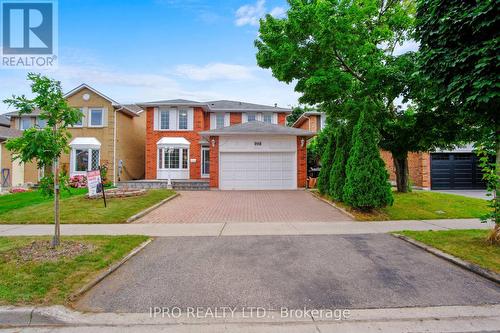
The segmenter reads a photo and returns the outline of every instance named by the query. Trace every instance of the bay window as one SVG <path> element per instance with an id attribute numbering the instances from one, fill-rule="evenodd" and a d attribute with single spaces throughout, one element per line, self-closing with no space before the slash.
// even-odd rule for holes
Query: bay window
<path id="1" fill-rule="evenodd" d="M 182 169 L 187 170 L 188 168 L 189 153 L 189 149 L 185 148 L 170 148 L 164 147 L 166 148 L 158 148 L 158 168 L 161 169 L 178 169 L 176 170 Z"/>
<path id="2" fill-rule="evenodd" d="M 270 123 L 268 124 L 272 123 L 273 114 L 271 113 L 263 113 L 263 121 L 266 123 Z"/>
<path id="3" fill-rule="evenodd" d="M 248 113 L 247 116 L 248 117 L 247 120 L 250 121 L 255 121 L 256 119 L 256 113 L 252 112 L 250 113 Z"/>
<path id="4" fill-rule="evenodd" d="M 216 124 L 215 128 L 217 129 L 224 128 L 225 122 L 225 114 L 223 113 L 218 113 L 214 116 L 216 117 Z"/>
<path id="5" fill-rule="evenodd" d="M 72 169 L 72 173 L 77 174 L 81 173 L 82 174 L 90 170 L 96 170 L 99 168 L 100 158 L 100 149 L 91 148 L 87 149 L 83 148 L 73 148 L 72 151 L 72 164 L 73 168 Z"/>

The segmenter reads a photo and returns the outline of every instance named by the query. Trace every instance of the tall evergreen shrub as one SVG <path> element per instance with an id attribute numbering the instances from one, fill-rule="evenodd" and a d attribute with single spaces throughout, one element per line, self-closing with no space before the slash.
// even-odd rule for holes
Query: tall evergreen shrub
<path id="1" fill-rule="evenodd" d="M 352 133 L 352 145 L 346 167 L 346 181 L 343 191 L 343 196 L 344 202 L 357 209 L 366 210 L 392 205 L 393 201 L 391 186 L 388 180 L 389 176 L 379 152 L 378 143 L 378 134 L 371 118 L 370 110 L 365 106 Z"/>
<path id="2" fill-rule="evenodd" d="M 329 178 L 335 150 L 335 134 L 333 129 L 329 126 L 322 130 L 325 131 L 325 135 L 327 135 L 327 142 L 321 158 L 321 167 L 320 172 L 318 178 L 317 185 L 319 192 L 323 194 L 327 194 L 329 190 Z"/>
<path id="3" fill-rule="evenodd" d="M 343 190 L 346 180 L 346 165 L 351 145 L 351 131 L 349 131 L 348 125 L 344 124 L 337 129 L 336 134 L 336 147 L 335 151 L 329 179 L 329 194 L 334 200 L 341 201 L 343 200 Z"/>

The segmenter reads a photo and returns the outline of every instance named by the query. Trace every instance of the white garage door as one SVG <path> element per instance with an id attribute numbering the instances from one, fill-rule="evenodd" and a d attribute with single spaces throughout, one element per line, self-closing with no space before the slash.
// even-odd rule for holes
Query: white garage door
<path id="1" fill-rule="evenodd" d="M 227 189 L 254 190 L 277 189 L 296 189 L 296 158 L 294 152 L 220 152 L 220 189 Z"/>

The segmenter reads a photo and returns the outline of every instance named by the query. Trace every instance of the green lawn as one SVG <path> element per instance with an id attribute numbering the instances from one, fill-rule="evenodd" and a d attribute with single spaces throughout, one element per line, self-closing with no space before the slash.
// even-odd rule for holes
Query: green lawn
<path id="1" fill-rule="evenodd" d="M 33 190 L 33 191 L 10 194 L 0 195 L 0 214 L 1 214 L 17 209 L 41 203 L 48 202 L 54 199 L 50 197 L 44 196 L 37 190 Z M 69 194 L 66 190 L 61 192 L 61 197 L 66 198 L 87 193 L 87 188 L 78 188 L 80 189 L 71 188 Z"/>
<path id="2" fill-rule="evenodd" d="M 408 193 L 398 193 L 394 192 L 394 205 L 368 213 L 355 210 L 341 203 L 335 203 L 347 210 L 355 216 L 357 220 L 364 221 L 395 220 L 414 220 L 437 219 L 470 218 L 478 218 L 485 214 L 488 210 L 487 201 L 482 199 L 472 198 L 450 194 L 425 191 L 415 191 Z"/>
<path id="3" fill-rule="evenodd" d="M 431 246 L 462 259 L 468 261 L 495 272 L 500 273 L 500 245 L 491 245 L 485 241 L 490 230 L 480 230 L 472 229 L 470 230 L 457 230 L 435 231 L 404 231 L 396 233 L 404 235 Z"/>
<path id="4" fill-rule="evenodd" d="M 147 236 L 90 236 L 66 237 L 62 236 L 62 241 L 74 241 L 93 245 L 92 249 L 72 258 L 61 258 L 54 261 L 34 260 L 21 260 L 17 254 L 17 250 L 35 240 L 50 239 L 46 237 L 0 237 L 0 305 L 11 304 L 17 305 L 26 304 L 39 304 L 43 305 L 58 304 L 63 304 L 67 301 L 68 297 L 113 263 L 121 259 L 133 249 L 146 240 Z"/>
<path id="5" fill-rule="evenodd" d="M 171 190 L 149 190 L 145 195 L 125 198 L 116 198 L 108 199 L 106 209 L 101 199 L 88 199 L 83 196 L 72 196 L 61 200 L 61 223 L 123 223 L 131 216 L 149 207 L 174 194 L 175 192 Z M 47 224 L 53 222 L 53 204 L 51 200 L 35 204 L 0 214 L 0 224 Z"/>

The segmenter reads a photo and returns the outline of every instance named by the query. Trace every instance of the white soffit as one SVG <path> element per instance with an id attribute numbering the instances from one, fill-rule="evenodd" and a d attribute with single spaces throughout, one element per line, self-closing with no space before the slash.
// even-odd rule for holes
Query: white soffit
<path id="1" fill-rule="evenodd" d="M 157 146 L 166 147 L 188 147 L 190 146 L 190 142 L 183 137 L 163 137 L 157 142 Z"/>
<path id="2" fill-rule="evenodd" d="M 75 148 L 86 148 L 91 149 L 89 148 L 99 149 L 101 145 L 100 141 L 98 140 L 94 137 L 77 137 L 70 142 L 70 147 Z"/>

